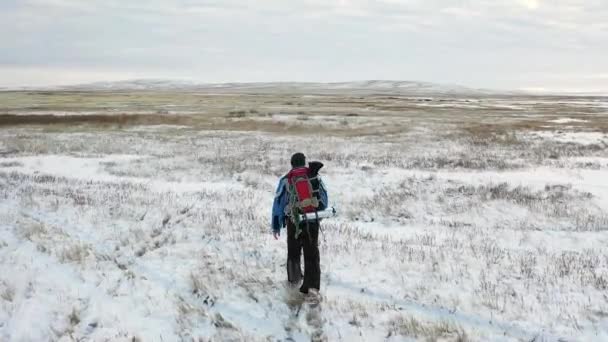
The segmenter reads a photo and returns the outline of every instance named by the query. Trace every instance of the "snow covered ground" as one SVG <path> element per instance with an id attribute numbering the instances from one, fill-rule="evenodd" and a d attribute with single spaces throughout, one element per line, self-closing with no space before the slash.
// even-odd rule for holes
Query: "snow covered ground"
<path id="1" fill-rule="evenodd" d="M 608 160 L 608 137 L 604 132 L 574 127 L 542 128 L 550 124 L 594 123 L 594 116 L 545 117 L 534 130 L 513 123 L 528 113 L 501 114 L 502 129 L 475 126 L 488 118 L 418 113 L 368 116 L 320 115 L 303 118 L 305 114 L 231 118 L 239 130 L 218 130 L 185 125 L 125 126 L 13 126 L 0 129 L 0 164 L 0 341 L 410 341 L 608 341 Z M 327 164 L 322 173 L 332 202 L 341 215 L 324 223 L 321 239 L 322 302 L 319 308 L 300 307 L 285 286 L 286 242 L 273 240 L 269 230 L 270 210 L 278 177 L 287 171 L 289 156 L 297 150 Z"/>

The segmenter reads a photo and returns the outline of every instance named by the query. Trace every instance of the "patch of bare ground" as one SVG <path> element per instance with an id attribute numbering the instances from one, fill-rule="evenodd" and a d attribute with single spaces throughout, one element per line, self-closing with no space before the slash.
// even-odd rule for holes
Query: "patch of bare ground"
<path id="1" fill-rule="evenodd" d="M 132 114 L 110 115 L 95 114 L 87 115 L 78 114 L 62 115 L 18 115 L 2 114 L 0 117 L 0 126 L 38 125 L 59 125 L 82 124 L 109 125 L 153 125 L 164 124 L 185 125 L 193 122 L 190 116 L 181 115 L 143 114 Z"/>

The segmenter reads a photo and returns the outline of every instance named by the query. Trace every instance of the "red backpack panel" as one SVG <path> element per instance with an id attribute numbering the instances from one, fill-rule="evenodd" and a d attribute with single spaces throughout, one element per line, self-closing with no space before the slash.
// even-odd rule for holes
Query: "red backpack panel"
<path id="1" fill-rule="evenodd" d="M 289 187 L 288 188 L 290 192 L 290 205 L 295 209 L 301 213 L 308 213 L 315 212 L 319 206 L 318 199 L 314 195 L 312 186 L 309 177 L 309 169 L 306 167 L 294 168 L 288 173 L 287 178 Z"/>

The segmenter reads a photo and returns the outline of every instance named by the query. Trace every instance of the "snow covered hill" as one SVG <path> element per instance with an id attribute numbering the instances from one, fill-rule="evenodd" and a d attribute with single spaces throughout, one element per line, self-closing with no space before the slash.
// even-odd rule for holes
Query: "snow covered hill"
<path id="1" fill-rule="evenodd" d="M 451 94 L 472 95 L 513 93 L 463 87 L 458 85 L 445 85 L 426 82 L 379 80 L 372 80 L 349 82 L 318 83 L 300 82 L 267 82 L 245 83 L 199 83 L 191 81 L 181 81 L 158 79 L 141 79 L 113 82 L 100 82 L 78 85 L 59 87 L 54 89 L 98 91 L 99 90 L 126 91 L 131 90 L 164 91 L 176 90 L 183 91 L 210 91 L 233 92 L 286 92 L 319 93 L 379 93 L 421 95 Z"/>

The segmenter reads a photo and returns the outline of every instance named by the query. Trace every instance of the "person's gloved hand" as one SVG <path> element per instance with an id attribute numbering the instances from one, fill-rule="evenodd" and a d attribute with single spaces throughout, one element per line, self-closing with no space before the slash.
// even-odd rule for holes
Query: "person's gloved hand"
<path id="1" fill-rule="evenodd" d="M 273 235 L 276 241 L 277 240 L 278 240 L 280 236 L 280 230 L 275 230 L 277 231 L 273 231 Z"/>

